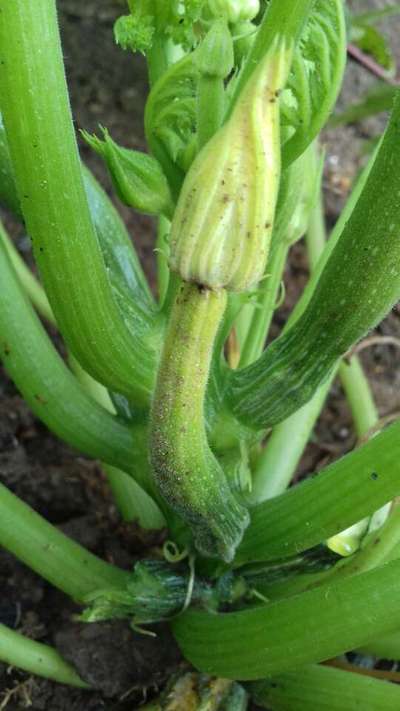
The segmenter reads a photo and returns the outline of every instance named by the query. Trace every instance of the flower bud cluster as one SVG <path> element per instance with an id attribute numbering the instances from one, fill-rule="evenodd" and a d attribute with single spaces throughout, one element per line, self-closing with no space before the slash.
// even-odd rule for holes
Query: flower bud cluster
<path id="1" fill-rule="evenodd" d="M 232 24 L 254 19 L 260 11 L 260 4 L 259 0 L 209 0 L 209 11 L 215 16 L 221 16 Z"/>

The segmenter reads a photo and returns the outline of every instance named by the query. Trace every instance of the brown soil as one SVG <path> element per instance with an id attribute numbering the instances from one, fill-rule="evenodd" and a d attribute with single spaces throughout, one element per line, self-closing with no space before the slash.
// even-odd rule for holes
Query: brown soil
<path id="1" fill-rule="evenodd" d="M 52 711 L 127 711 L 138 707 L 148 695 L 150 699 L 182 661 L 167 628 L 160 626 L 155 639 L 132 632 L 126 623 L 86 626 L 73 621 L 74 606 L 65 596 L 52 588 L 5 552 L 0 552 L 0 621 L 38 640 L 53 643 L 92 685 L 95 691 L 81 692 L 35 678 L 0 664 L 0 708 L 8 697 L 7 711 L 27 708 Z M 99 555 L 127 569 L 157 541 L 145 541 L 135 526 L 123 526 L 118 518 L 106 483 L 98 465 L 84 459 L 53 437 L 31 414 L 4 374 L 0 381 L 0 473 L 2 482 L 55 525 Z M 94 131 L 99 123 L 106 125 L 115 139 L 126 146 L 144 147 L 142 117 L 147 85 L 143 59 L 123 52 L 114 46 L 111 28 L 119 9 L 117 0 L 59 0 L 66 63 L 72 103 L 77 126 Z M 325 179 L 328 223 L 332 224 L 340 211 L 352 180 L 360 167 L 363 141 L 381 131 L 386 117 L 380 117 L 346 129 L 326 132 L 327 164 Z M 339 385 L 335 383 L 332 393 L 299 469 L 299 477 L 350 449 L 355 442 L 350 415 Z M 362 359 L 371 382 L 381 415 L 386 416 L 400 411 L 400 355 L 394 346 L 379 345 L 364 352 Z M 150 280 L 154 283 L 154 225 L 149 218 L 139 216 L 117 203 L 128 225 Z M 275 334 L 282 327 L 307 278 L 307 267 L 302 245 L 293 248 L 286 274 L 287 300 L 275 317 Z M 360 95 L 373 80 L 366 71 L 350 63 L 342 101 L 346 102 Z M 397 307 L 379 328 L 377 334 L 400 336 L 400 311 Z M 82 155 L 108 190 L 110 185 L 100 161 L 83 144 Z M 7 215 L 7 225 L 17 239 L 21 250 L 28 251 L 29 245 L 19 226 Z M 399 24 L 391 21 L 388 30 L 400 59 Z M 384 0 L 370 0 L 365 6 L 384 6 Z"/>

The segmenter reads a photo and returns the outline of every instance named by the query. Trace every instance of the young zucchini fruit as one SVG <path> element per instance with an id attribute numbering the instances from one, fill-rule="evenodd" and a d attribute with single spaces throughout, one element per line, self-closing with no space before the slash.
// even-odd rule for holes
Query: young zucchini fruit
<path id="1" fill-rule="evenodd" d="M 184 284 L 175 300 L 162 355 L 151 415 L 151 437 L 150 450 L 154 480 L 163 497 L 191 528 L 197 549 L 205 555 L 219 557 L 228 562 L 233 558 L 236 549 L 249 522 L 248 511 L 236 499 L 230 488 L 220 465 L 209 447 L 205 426 L 204 402 L 215 338 L 219 324 L 225 310 L 227 298 L 226 292 L 222 290 L 215 292 L 196 285 Z"/>

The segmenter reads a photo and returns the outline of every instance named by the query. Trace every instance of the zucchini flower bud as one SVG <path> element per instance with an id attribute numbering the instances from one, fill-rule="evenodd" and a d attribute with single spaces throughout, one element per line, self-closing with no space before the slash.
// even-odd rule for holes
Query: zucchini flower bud
<path id="1" fill-rule="evenodd" d="M 225 79 L 233 69 L 234 65 L 234 54 L 233 41 L 225 20 L 219 20 L 214 23 L 200 46 L 194 56 L 195 63 L 201 75 Z"/>
<path id="2" fill-rule="evenodd" d="M 229 23 L 236 24 L 236 23 L 254 19 L 260 11 L 260 4 L 259 0 L 209 0 L 209 11 L 215 16 L 223 16 Z"/>
<path id="3" fill-rule="evenodd" d="M 115 143 L 106 129 L 102 128 L 103 140 L 82 130 L 83 137 L 93 150 L 99 154 L 106 162 L 114 187 L 121 201 L 125 204 L 139 211 L 147 214 L 172 216 L 173 208 L 172 198 L 167 180 L 160 165 L 156 159 L 145 153 L 124 148 Z"/>
<path id="4" fill-rule="evenodd" d="M 225 288 L 237 292 L 251 290 L 263 276 L 268 255 L 280 179 L 281 164 L 279 95 L 285 85 L 292 58 L 292 46 L 288 46 L 286 38 L 277 37 L 270 49 L 247 83 L 226 123 L 201 150 L 188 173 L 181 192 L 171 229 L 171 246 L 170 265 L 185 281 L 198 283 L 211 289 Z"/>

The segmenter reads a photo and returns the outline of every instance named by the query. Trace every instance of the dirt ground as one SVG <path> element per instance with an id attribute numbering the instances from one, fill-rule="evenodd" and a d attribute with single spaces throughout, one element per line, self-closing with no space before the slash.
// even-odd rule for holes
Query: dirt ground
<path id="1" fill-rule="evenodd" d="M 184 665 L 167 629 L 161 626 L 156 639 L 136 634 L 124 623 L 87 626 L 71 621 L 75 608 L 64 595 L 56 591 L 5 552 L 0 552 L 0 621 L 36 639 L 56 645 L 96 690 L 89 692 L 77 691 L 37 679 L 0 664 L 0 709 L 11 711 L 30 707 L 34 711 L 131 711 L 161 688 L 173 671 Z M 3 372 L 0 379 L 0 480 L 55 525 L 105 559 L 127 568 L 160 541 L 147 539 L 133 526 L 122 525 L 114 508 L 106 482 L 97 464 L 84 459 L 56 439 L 33 417 Z M 59 0 L 63 45 L 72 105 L 77 127 L 92 131 L 100 123 L 108 127 L 112 136 L 125 146 L 144 148 L 142 117 L 147 87 L 145 66 L 142 58 L 122 52 L 113 42 L 112 26 L 121 9 L 117 0 Z M 325 187 L 328 225 L 333 224 L 343 205 L 349 188 L 363 161 L 363 148 L 367 140 L 382 132 L 387 117 L 381 116 L 347 128 L 325 131 L 323 139 L 327 152 Z M 325 410 L 299 468 L 299 476 L 315 469 L 352 448 L 355 442 L 350 415 L 339 384 L 335 384 Z M 400 351 L 393 346 L 380 344 L 363 352 L 362 359 L 371 382 L 381 417 L 400 413 Z M 150 280 L 154 284 L 154 224 L 150 218 L 139 216 L 116 202 L 127 223 Z M 285 277 L 287 296 L 274 321 L 274 334 L 278 333 L 307 279 L 307 267 L 302 244 L 293 249 Z M 375 80 L 366 70 L 350 61 L 340 105 L 356 100 Z M 400 337 L 400 311 L 398 306 L 377 330 L 378 334 Z M 101 162 L 82 144 L 82 156 L 109 191 L 110 185 Z M 5 215 L 6 224 L 23 252 L 29 251 L 29 244 L 21 229 L 9 215 Z M 391 20 L 386 28 L 400 62 L 400 22 Z M 363 0 L 362 8 L 386 6 L 386 0 Z M 355 1 L 350 4 L 357 9 L 362 3 Z"/>

